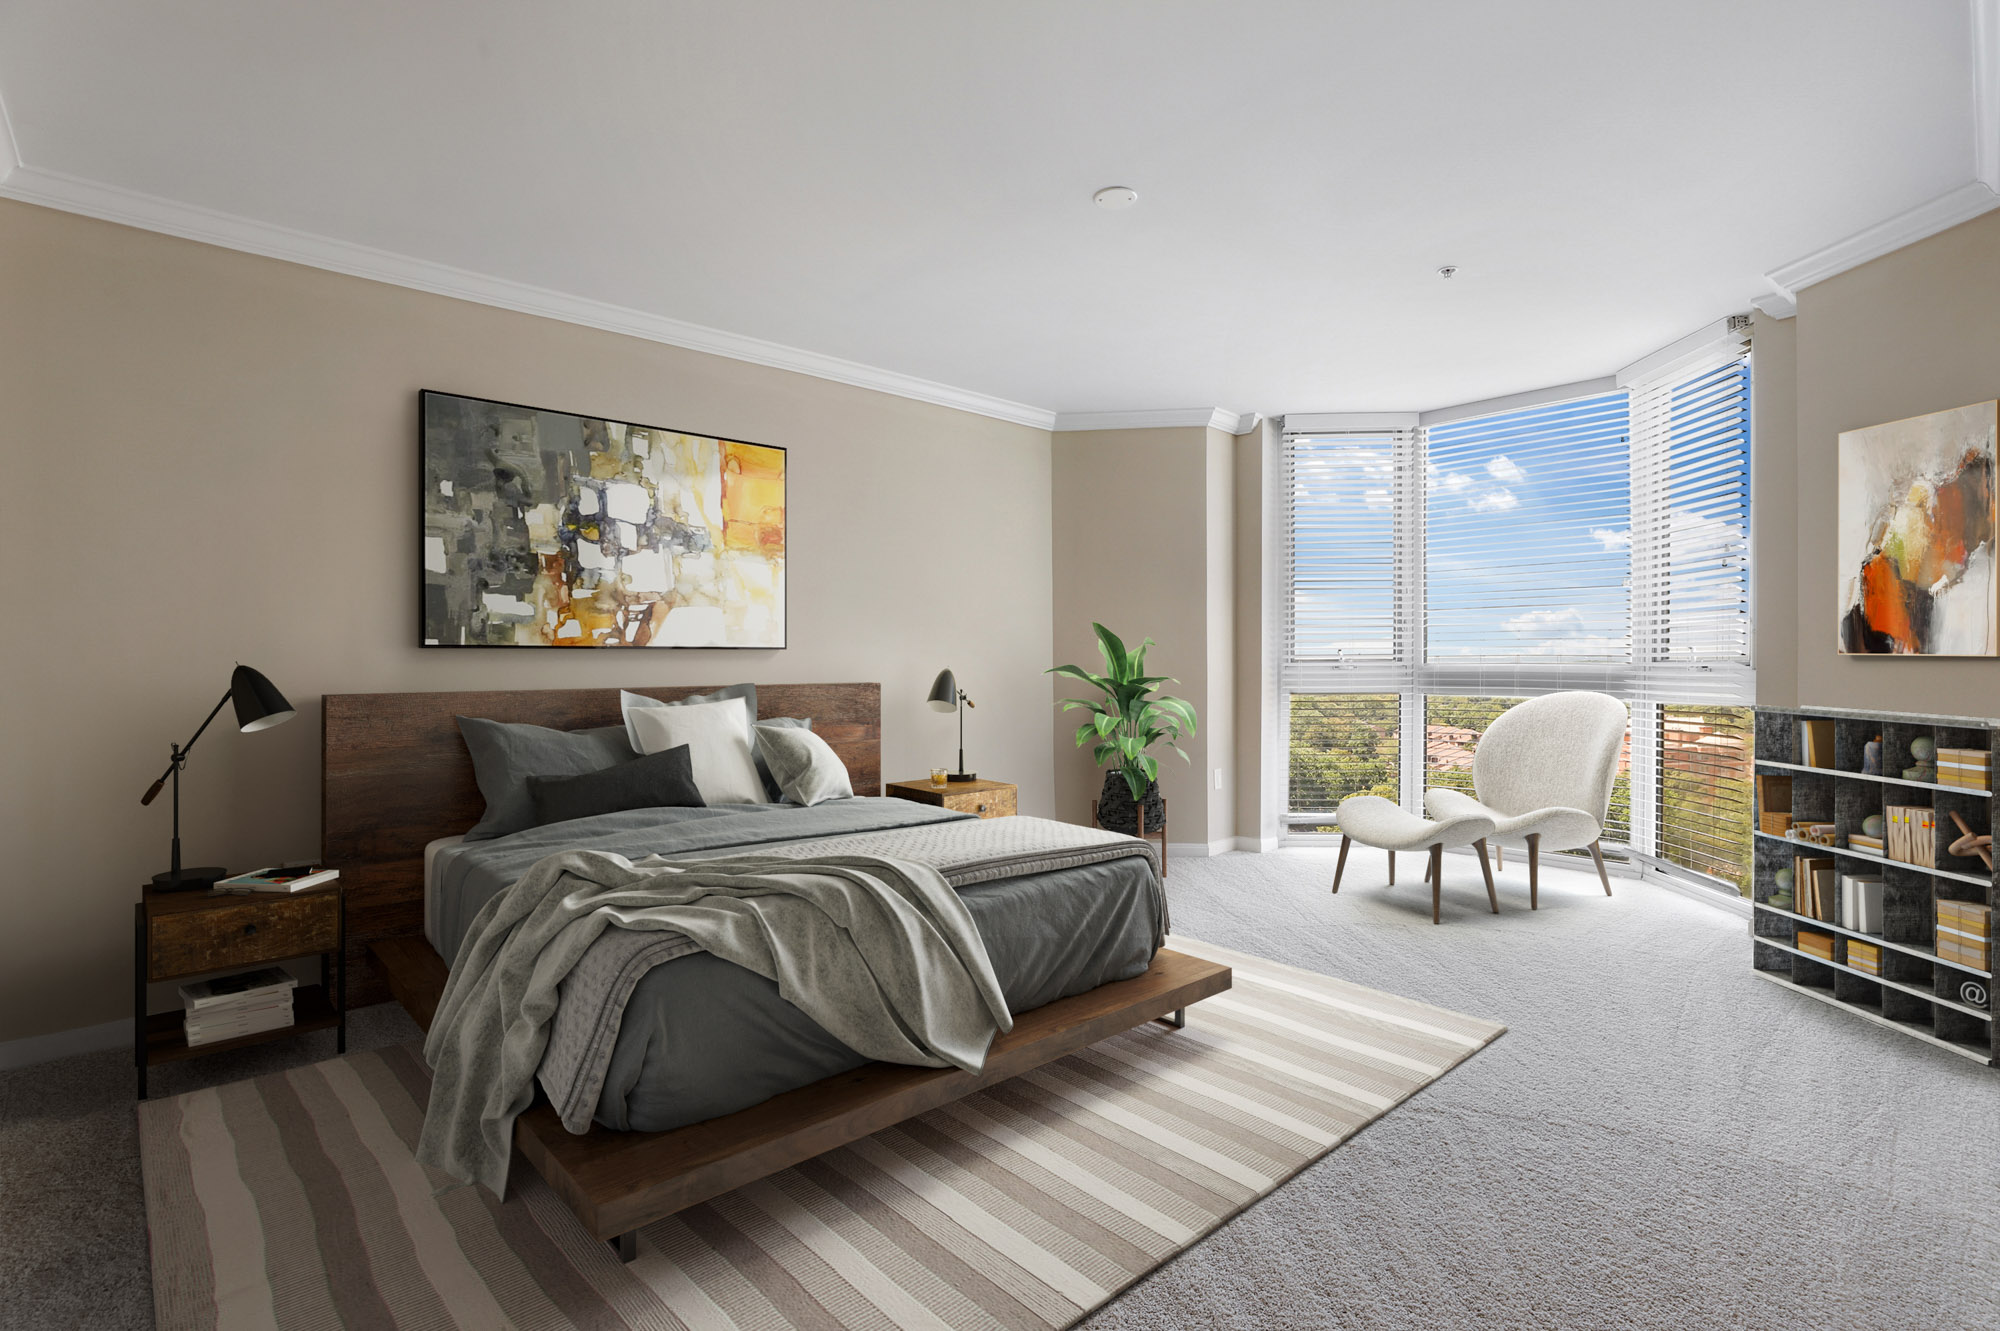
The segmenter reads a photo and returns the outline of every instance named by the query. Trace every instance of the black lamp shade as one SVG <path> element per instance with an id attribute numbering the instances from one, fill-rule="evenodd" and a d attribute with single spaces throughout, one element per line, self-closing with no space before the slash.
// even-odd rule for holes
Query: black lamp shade
<path id="1" fill-rule="evenodd" d="M 927 699 L 930 706 L 941 712 L 949 712 L 957 709 L 958 699 L 958 690 L 953 672 L 945 668 L 936 678 Z"/>
<path id="2" fill-rule="evenodd" d="M 291 719 L 296 711 L 281 692 L 259 671 L 239 664 L 235 668 L 231 678 L 230 692 L 240 730 L 247 733 L 266 729 Z"/>

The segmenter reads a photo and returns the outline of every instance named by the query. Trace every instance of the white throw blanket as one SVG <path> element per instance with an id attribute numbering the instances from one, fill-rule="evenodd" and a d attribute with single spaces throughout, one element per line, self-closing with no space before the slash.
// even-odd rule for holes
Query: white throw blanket
<path id="1" fill-rule="evenodd" d="M 702 949 L 772 980 L 785 997 L 845 1044 L 874 1060 L 979 1071 L 993 1037 L 1013 1024 L 978 930 L 958 894 L 929 866 L 868 855 L 825 855 L 806 860 L 760 855 L 672 863 L 573 850 L 548 857 L 481 910 L 446 984 L 424 1051 L 435 1075 L 417 1158 L 467 1182 L 481 1182 L 504 1197 L 515 1119 L 530 1106 L 561 983 L 603 929 L 669 930 L 684 934 Z"/>

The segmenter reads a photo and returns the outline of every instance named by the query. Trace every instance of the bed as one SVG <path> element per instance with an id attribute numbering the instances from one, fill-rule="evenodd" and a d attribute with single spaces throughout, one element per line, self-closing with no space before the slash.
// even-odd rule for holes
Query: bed
<path id="1" fill-rule="evenodd" d="M 628 1255 L 638 1226 L 1127 1028 L 1161 1018 L 1229 985 L 1228 969 L 1158 949 L 1165 913 L 1151 861 L 1124 858 L 954 885 L 980 925 L 1017 1025 L 994 1043 L 982 1073 L 864 1062 L 779 997 L 770 981 L 703 953 L 653 967 L 633 993 L 587 1133 L 566 1132 L 556 1107 L 540 1103 L 516 1123 L 515 1145 L 593 1229 Z M 618 690 L 329 695 L 324 703 L 323 857 L 341 868 L 349 899 L 348 934 L 358 1002 L 394 996 L 427 1026 L 449 964 L 478 905 L 549 850 L 579 844 L 637 857 L 657 851 L 680 858 L 788 844 L 855 844 L 905 828 L 952 838 L 959 815 L 904 801 L 866 798 L 880 792 L 879 685 L 766 685 L 757 690 L 760 716 L 806 716 L 846 765 L 859 799 L 810 809 L 748 807 L 626 811 L 478 843 L 451 843 L 484 808 L 454 719 L 461 714 L 570 730 L 618 722 Z M 704 689 L 634 690 L 668 702 Z"/>

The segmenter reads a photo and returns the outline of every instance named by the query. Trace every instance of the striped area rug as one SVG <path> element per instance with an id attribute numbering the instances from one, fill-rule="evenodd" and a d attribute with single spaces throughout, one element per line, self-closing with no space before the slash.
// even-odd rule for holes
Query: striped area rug
<path id="1" fill-rule="evenodd" d="M 510 1200 L 456 1185 L 413 1160 L 429 1078 L 413 1047 L 365 1053 L 138 1106 L 157 1318 L 164 1331 L 195 1327 L 732 1328 L 1053 1328 L 1071 1325 L 1497 1037 L 1505 1027 L 1177 937 L 1170 946 L 1235 967 L 1235 989 L 1189 1009 L 1187 1029 L 1141 1028 L 646 1228 L 632 1265 L 586 1233 L 531 1168 L 517 1161 Z"/>

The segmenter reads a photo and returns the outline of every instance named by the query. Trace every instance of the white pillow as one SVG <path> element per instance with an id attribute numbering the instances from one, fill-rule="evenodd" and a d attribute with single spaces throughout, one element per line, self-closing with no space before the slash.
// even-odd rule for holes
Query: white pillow
<path id="1" fill-rule="evenodd" d="M 743 699 L 734 697 L 720 702 L 660 708 L 635 709 L 628 718 L 642 753 L 649 755 L 682 745 L 688 745 L 693 779 L 706 804 L 764 804 L 768 799 L 751 754 Z"/>
<path id="2" fill-rule="evenodd" d="M 851 798 L 853 794 L 849 774 L 839 757 L 822 737 L 807 729 L 760 723 L 755 727 L 759 748 L 772 775 L 784 796 L 792 802 L 808 806 L 834 799 Z"/>

